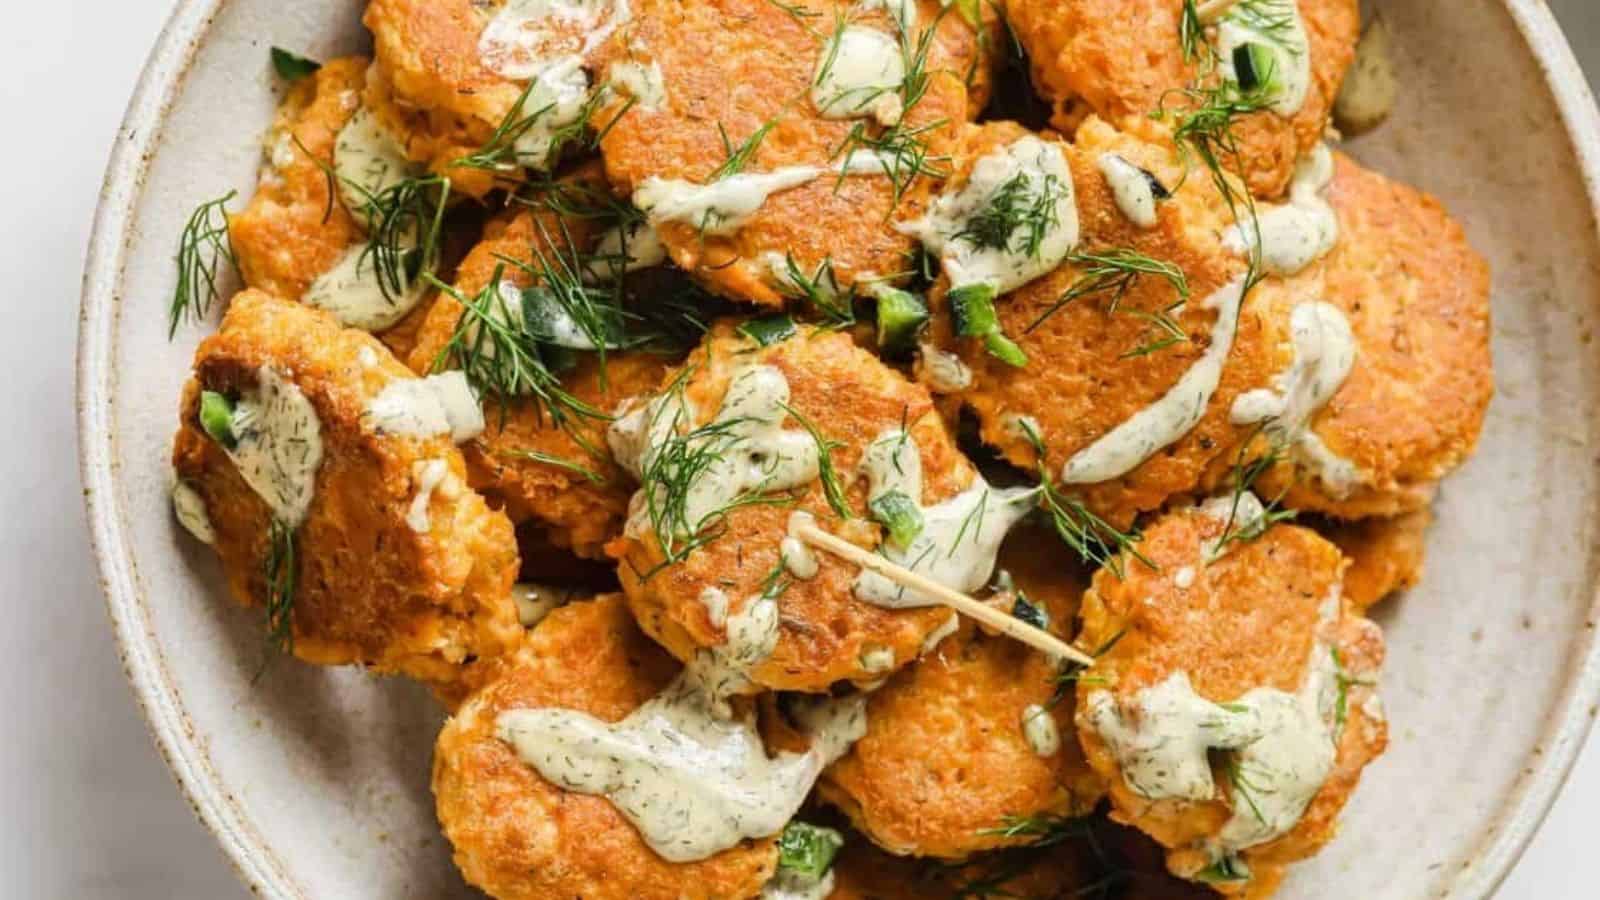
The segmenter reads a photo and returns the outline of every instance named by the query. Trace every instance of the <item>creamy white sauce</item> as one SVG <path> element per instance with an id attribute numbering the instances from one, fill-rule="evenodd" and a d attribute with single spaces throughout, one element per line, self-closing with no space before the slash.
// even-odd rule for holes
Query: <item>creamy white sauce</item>
<path id="1" fill-rule="evenodd" d="M 894 668 L 895 662 L 895 654 L 891 648 L 880 645 L 866 645 L 859 656 L 860 667 L 866 672 L 873 674 L 880 674 Z"/>
<path id="2" fill-rule="evenodd" d="M 522 81 L 534 78 L 553 67 L 577 58 L 579 63 L 614 32 L 617 27 L 632 18 L 629 0 L 508 0 L 493 16 L 478 39 L 478 54 L 485 67 L 511 80 Z"/>
<path id="3" fill-rule="evenodd" d="M 607 723 L 576 710 L 526 709 L 504 712 L 496 720 L 496 734 L 547 779 L 566 790 L 605 796 L 638 830 L 648 845 L 670 863 L 705 859 L 744 840 L 776 834 L 790 821 L 805 799 L 818 775 L 866 731 L 865 703 L 861 696 L 818 702 L 807 709 L 804 717 L 813 745 L 805 752 L 768 755 L 758 732 L 753 711 L 734 717 L 720 716 L 689 670 L 660 693 L 618 723 Z"/>
<path id="4" fill-rule="evenodd" d="M 372 332 L 379 332 L 392 327 L 412 311 L 429 290 L 425 282 L 404 283 L 402 290 L 393 294 L 386 293 L 368 244 L 362 243 L 348 248 L 333 267 L 317 276 L 300 299 L 302 303 L 329 312 L 344 325 Z"/>
<path id="5" fill-rule="evenodd" d="M 293 529 L 304 522 L 315 492 L 316 475 L 324 452 L 317 411 L 297 385 L 268 365 L 257 369 L 257 388 L 244 391 L 236 403 L 231 424 L 237 442 L 233 450 L 224 449 L 245 482 L 268 504 L 276 519 Z"/>
<path id="6" fill-rule="evenodd" d="M 1174 585 L 1181 590 L 1186 590 L 1193 586 L 1196 576 L 1196 571 L 1193 566 L 1183 566 L 1174 573 Z"/>
<path id="7" fill-rule="evenodd" d="M 1158 222 L 1157 199 L 1150 176 L 1144 171 L 1117 154 L 1108 152 L 1099 157 L 1097 165 L 1111 190 L 1117 207 L 1127 219 L 1139 227 L 1147 229 L 1155 227 Z"/>
<path id="8" fill-rule="evenodd" d="M 1362 479 L 1357 466 L 1332 452 L 1310 428 L 1311 421 L 1343 384 L 1353 366 L 1358 348 L 1347 319 L 1337 307 L 1320 301 L 1300 303 L 1292 310 L 1290 319 L 1293 353 L 1291 367 L 1274 377 L 1272 387 L 1252 390 L 1237 397 L 1231 409 L 1231 420 L 1238 425 L 1264 424 L 1263 430 L 1273 445 L 1287 449 L 1294 461 L 1316 478 L 1335 497 L 1344 498 Z"/>
<path id="9" fill-rule="evenodd" d="M 1212 326 L 1209 344 L 1200 356 L 1165 394 L 1069 458 L 1062 471 L 1062 481 L 1072 484 L 1098 483 L 1119 477 L 1131 471 L 1160 450 L 1179 440 L 1200 422 L 1218 385 L 1235 336 L 1245 283 L 1242 278 L 1225 286 L 1204 301 L 1205 308 L 1217 310 L 1217 316 Z"/>
<path id="10" fill-rule="evenodd" d="M 1237 4 L 1216 22 L 1216 46 L 1220 71 L 1229 81 L 1238 82 L 1233 55 L 1236 48 L 1247 43 L 1260 44 L 1270 49 L 1275 61 L 1270 78 L 1279 85 L 1270 108 L 1280 116 L 1291 117 L 1303 108 L 1311 85 L 1312 75 L 1309 39 L 1296 0 L 1253 0 L 1250 4 Z M 1273 27 L 1263 27 L 1263 23 L 1273 23 Z"/>
<path id="11" fill-rule="evenodd" d="M 667 260 L 667 251 L 656 229 L 646 221 L 637 221 L 611 227 L 603 233 L 586 265 L 585 280 L 593 282 L 608 282 L 617 280 L 623 274 L 659 266 Z"/>
<path id="12" fill-rule="evenodd" d="M 813 549 L 794 534 L 800 527 L 816 527 L 815 517 L 807 512 L 798 510 L 790 514 L 788 521 L 788 533 L 780 543 L 780 553 L 788 571 L 797 578 L 807 580 L 815 577 L 819 569 L 819 564 Z"/>
<path id="13" fill-rule="evenodd" d="M 760 900 L 826 900 L 833 892 L 836 878 L 831 867 L 818 878 L 813 878 L 791 869 L 780 869 L 769 882 L 763 886 Z"/>
<path id="14" fill-rule="evenodd" d="M 674 525 L 694 533 L 706 519 L 745 494 L 785 490 L 810 483 L 820 472 L 817 442 L 806 431 L 783 428 L 788 417 L 789 385 L 781 371 L 769 365 L 749 366 L 734 374 L 711 427 L 692 430 L 693 412 L 677 392 L 666 394 L 619 417 L 608 430 L 608 442 L 618 463 L 642 481 L 659 453 L 672 441 L 688 441 L 688 451 L 708 457 L 705 465 L 697 467 L 684 490 L 682 521 Z M 639 492 L 663 491 L 662 485 L 646 483 Z M 650 509 L 649 495 L 635 505 L 636 510 Z"/>
<path id="15" fill-rule="evenodd" d="M 1325 197 L 1332 180 L 1335 168 L 1331 150 L 1324 144 L 1319 145 L 1297 163 L 1287 203 L 1278 205 L 1262 204 L 1254 221 L 1242 221 L 1226 235 L 1225 243 L 1231 251 L 1241 255 L 1248 254 L 1259 239 L 1262 266 L 1267 272 L 1284 275 L 1296 274 L 1331 251 L 1338 241 L 1339 229 L 1337 214 Z"/>
<path id="16" fill-rule="evenodd" d="M 431 531 L 431 523 L 429 513 L 429 505 L 435 492 L 451 475 L 448 463 L 443 459 L 418 460 L 413 465 L 413 481 L 415 485 L 415 491 L 405 519 L 408 526 L 413 532 L 424 534 Z"/>
<path id="17" fill-rule="evenodd" d="M 590 98 L 590 82 L 579 57 L 572 55 L 538 73 L 521 108 L 522 117 L 533 116 L 532 123 L 515 138 L 513 146 L 518 163 L 523 167 L 548 172 L 557 161 L 556 134 L 576 123 L 583 117 L 585 104 Z"/>
<path id="18" fill-rule="evenodd" d="M 867 27 L 851 25 L 838 30 L 821 45 L 810 93 L 811 101 L 824 119 L 843 119 L 870 117 L 887 127 L 898 121 L 904 109 L 899 90 L 905 78 L 904 56 L 897 41 L 882 31 Z"/>
<path id="19" fill-rule="evenodd" d="M 883 9 L 901 34 L 910 35 L 918 20 L 917 0 L 861 0 L 859 7 L 865 11 Z"/>
<path id="20" fill-rule="evenodd" d="M 371 199 L 416 173 L 419 168 L 406 157 L 402 144 L 381 123 L 372 111 L 362 107 L 355 112 L 338 134 L 333 153 L 333 168 L 337 176 L 339 196 L 344 206 L 363 227 L 369 227 L 368 210 Z"/>
<path id="21" fill-rule="evenodd" d="M 663 74 L 657 62 L 653 61 L 646 63 L 633 60 L 619 60 L 610 64 L 607 71 L 607 77 L 610 84 L 621 89 L 634 99 L 637 106 L 642 109 L 654 111 L 663 107 L 668 99 Z"/>
<path id="22" fill-rule="evenodd" d="M 1230 495 L 1214 497 L 1199 504 L 1196 508 L 1197 512 L 1224 526 L 1224 531 L 1211 546 L 1202 548 L 1202 563 L 1210 565 L 1223 558 L 1238 542 L 1228 540 L 1230 534 L 1248 533 L 1257 527 L 1266 515 L 1266 507 L 1252 491 L 1244 490 L 1236 496 Z"/>
<path id="23" fill-rule="evenodd" d="M 723 235 L 735 232 L 775 193 L 806 184 L 818 177 L 819 169 L 809 166 L 791 166 L 764 173 L 741 173 L 704 185 L 678 179 L 665 179 L 653 176 L 644 180 L 633 194 L 633 202 L 653 223 L 680 222 L 703 228 L 707 234 Z"/>
<path id="24" fill-rule="evenodd" d="M 1049 709 L 1039 704 L 1031 704 L 1024 708 L 1021 718 L 1021 730 L 1030 749 L 1037 755 L 1043 757 L 1054 756 L 1060 749 L 1061 744 L 1058 726 Z"/>
<path id="25" fill-rule="evenodd" d="M 1273 840 L 1292 830 L 1326 780 L 1336 759 L 1335 709 L 1338 693 L 1337 669 L 1330 646 L 1321 638 L 1339 616 L 1340 600 L 1337 585 L 1322 605 L 1317 637 L 1299 689 L 1291 693 L 1268 687 L 1256 687 L 1230 703 L 1218 704 L 1196 694 L 1185 672 L 1179 671 L 1119 703 L 1108 691 L 1097 691 L 1088 698 L 1088 720 L 1117 759 L 1125 784 L 1139 796 L 1152 800 L 1207 801 L 1215 798 L 1210 751 L 1231 751 L 1228 770 L 1235 773 L 1229 795 L 1231 816 L 1207 847 L 1216 859 Z"/>
<path id="26" fill-rule="evenodd" d="M 1079 241 L 1079 220 L 1071 171 L 1059 145 L 1030 135 L 979 158 L 964 186 L 936 198 L 923 217 L 898 226 L 901 231 L 918 238 L 938 259 L 953 288 L 982 283 L 993 286 L 999 294 L 1010 291 L 1055 269 Z M 1030 247 L 1031 229 L 1023 223 L 1007 236 L 1005 247 L 981 246 L 967 232 L 975 217 L 985 214 L 1012 183 L 1023 186 L 1015 202 L 1024 209 L 1042 206 L 1041 233 L 1036 246 Z"/>
<path id="27" fill-rule="evenodd" d="M 723 643 L 698 651 L 690 667 L 697 685 L 706 695 L 714 711 L 721 715 L 728 715 L 727 698 L 742 692 L 751 685 L 748 672 L 771 654 L 779 638 L 779 609 L 775 598 L 765 594 L 749 599 L 738 612 L 731 612 L 729 597 L 717 588 L 708 588 L 701 595 L 701 602 L 706 605 L 708 618 L 724 632 Z"/>
<path id="28" fill-rule="evenodd" d="M 923 380 L 932 392 L 942 394 L 959 393 L 971 387 L 973 380 L 973 374 L 971 370 L 957 354 L 942 349 L 930 343 L 922 343 L 919 348 L 920 356 L 923 364 L 922 371 Z"/>
<path id="29" fill-rule="evenodd" d="M 178 481 L 173 484 L 172 497 L 174 513 L 179 522 L 194 538 L 207 545 L 214 545 L 216 541 L 216 534 L 209 517 L 204 499 L 194 487 L 182 481 Z"/>
<path id="30" fill-rule="evenodd" d="M 400 435 L 422 438 L 448 434 L 456 444 L 470 440 L 483 433 L 485 422 L 480 403 L 463 373 L 451 371 L 419 378 L 396 378 L 368 402 L 361 416 L 362 428 L 379 435 Z"/>
<path id="31" fill-rule="evenodd" d="M 941 642 L 959 629 L 960 620 L 958 615 L 952 613 L 947 620 L 928 634 L 924 639 L 919 649 L 919 655 L 925 655 L 935 650 Z"/>
<path id="32" fill-rule="evenodd" d="M 534 583 L 523 582 L 514 584 L 511 591 L 513 600 L 517 608 L 519 621 L 524 628 L 534 628 L 551 612 L 571 602 L 575 592 L 569 589 Z"/>
<path id="33" fill-rule="evenodd" d="M 909 434 L 896 428 L 881 435 L 865 450 L 860 469 L 869 482 L 869 502 L 891 492 L 900 491 L 921 509 L 923 530 L 903 549 L 885 541 L 877 551 L 889 560 L 960 592 L 969 593 L 986 584 L 993 574 L 999 546 L 1010 529 L 1036 508 L 1037 488 L 993 489 L 977 473 L 968 489 L 933 506 L 922 506 L 922 467 L 919 449 Z M 939 601 L 894 582 L 877 573 L 863 569 L 854 582 L 854 594 L 861 600 L 891 609 L 936 605 Z"/>

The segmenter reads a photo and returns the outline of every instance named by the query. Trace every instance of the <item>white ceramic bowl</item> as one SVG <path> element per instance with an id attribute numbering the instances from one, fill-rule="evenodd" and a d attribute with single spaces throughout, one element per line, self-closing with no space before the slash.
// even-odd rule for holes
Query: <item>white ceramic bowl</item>
<path id="1" fill-rule="evenodd" d="M 1390 646 L 1383 690 L 1392 722 L 1392 749 L 1366 775 L 1335 844 L 1295 873 L 1283 895 L 1296 898 L 1479 898 L 1492 892 L 1533 834 L 1588 732 L 1600 689 L 1593 630 L 1600 467 L 1596 463 L 1600 357 L 1591 342 L 1600 300 L 1600 247 L 1593 211 L 1600 160 L 1600 118 L 1563 37 L 1540 0 L 1386 0 L 1405 91 L 1391 124 L 1350 147 L 1365 163 L 1439 194 L 1493 264 L 1497 394 L 1478 455 L 1443 490 L 1424 585 L 1379 612 Z M 130 107 L 105 182 L 85 279 L 78 365 L 81 456 L 93 537 L 125 666 L 157 740 L 184 791 L 250 886 L 268 897 L 468 897 L 433 821 L 428 758 L 440 714 L 419 688 L 354 672 L 280 663 L 254 682 L 263 654 L 259 615 L 233 606 L 210 554 L 182 536 L 169 511 L 167 459 L 180 389 L 199 330 L 188 326 L 169 344 L 164 315 L 174 276 L 171 258 L 183 218 L 200 200 L 253 186 L 262 134 L 275 103 L 267 49 L 274 43 L 324 57 L 363 48 L 359 0 L 183 0 L 159 40 Z"/>

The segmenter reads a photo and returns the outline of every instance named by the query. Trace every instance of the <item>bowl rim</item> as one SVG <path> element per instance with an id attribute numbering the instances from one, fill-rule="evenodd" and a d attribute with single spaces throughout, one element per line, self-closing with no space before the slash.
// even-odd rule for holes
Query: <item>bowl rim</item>
<path id="1" fill-rule="evenodd" d="M 82 284 L 76 369 L 79 461 L 91 542 L 123 669 L 160 754 L 201 823 L 212 833 L 241 880 L 253 891 L 272 898 L 300 898 L 305 896 L 238 802 L 222 784 L 195 732 L 158 648 L 128 537 L 131 527 L 117 477 L 115 418 L 111 409 L 117 380 L 113 362 L 128 247 L 152 156 L 173 106 L 223 0 L 178 0 L 142 69 L 112 149 L 91 231 Z M 1539 760 L 1503 800 L 1476 856 L 1444 893 L 1454 900 L 1486 898 L 1504 881 L 1547 815 L 1587 739 L 1594 719 L 1590 709 L 1600 702 L 1600 648 L 1592 626 L 1579 637 L 1579 660 L 1562 689 L 1539 745 Z M 1534 58 L 1557 105 L 1567 140 L 1580 165 L 1596 234 L 1600 242 L 1600 114 L 1588 82 L 1554 16 L 1542 0 L 1501 0 Z M 1599 584 L 1590 605 L 1589 623 L 1600 620 Z"/>

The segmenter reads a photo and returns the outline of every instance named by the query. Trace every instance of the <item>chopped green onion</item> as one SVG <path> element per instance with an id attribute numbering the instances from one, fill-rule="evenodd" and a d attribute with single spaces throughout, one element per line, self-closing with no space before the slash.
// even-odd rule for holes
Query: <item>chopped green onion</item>
<path id="1" fill-rule="evenodd" d="M 902 354 L 910 352 L 914 347 L 917 336 L 929 319 L 929 312 L 922 299 L 906 291 L 881 285 L 875 291 L 877 302 L 877 343 L 881 351 L 887 354 Z"/>
<path id="2" fill-rule="evenodd" d="M 765 347 L 787 340 L 796 334 L 796 325 L 788 315 L 779 314 L 745 321 L 737 330 L 760 346 Z"/>
<path id="3" fill-rule="evenodd" d="M 1047 611 L 1029 601 L 1026 596 L 1018 592 L 1011 614 L 1017 619 L 1042 630 L 1048 629 L 1050 620 Z"/>
<path id="4" fill-rule="evenodd" d="M 1195 878 L 1200 881 L 1211 883 L 1218 883 L 1248 881 L 1252 876 L 1248 867 L 1236 856 L 1228 854 L 1220 857 L 1210 865 L 1196 873 Z"/>
<path id="5" fill-rule="evenodd" d="M 836 830 L 792 820 L 785 828 L 778 841 L 779 859 L 779 868 L 793 872 L 802 877 L 813 881 L 821 879 L 830 867 L 837 852 L 843 846 L 844 840 Z"/>
<path id="6" fill-rule="evenodd" d="M 315 73 L 322 67 L 321 63 L 312 60 L 284 49 L 274 46 L 270 52 L 273 66 L 278 75 L 286 81 L 292 83 Z"/>
<path id="7" fill-rule="evenodd" d="M 1233 52 L 1233 63 L 1239 87 L 1245 92 L 1266 91 L 1273 91 L 1277 89 L 1276 77 L 1277 59 L 1275 51 L 1270 46 L 1261 43 L 1247 42 L 1236 47 Z"/>
<path id="8" fill-rule="evenodd" d="M 955 331 L 959 336 L 981 338 L 989 353 L 1007 364 L 1016 367 L 1026 366 L 1028 360 L 1025 352 L 1001 330 L 994 302 L 997 290 L 991 285 L 981 283 L 957 288 L 950 291 L 948 299 Z"/>
<path id="9" fill-rule="evenodd" d="M 203 391 L 201 397 L 199 420 L 202 427 L 211 438 L 229 451 L 237 446 L 237 438 L 233 431 L 232 424 L 234 409 L 234 403 L 223 395 L 212 391 Z"/>
<path id="10" fill-rule="evenodd" d="M 901 550 L 907 549 L 924 528 L 924 522 L 921 510 L 912 498 L 900 491 L 890 491 L 871 500 L 868 505 L 873 518 L 885 526 L 888 531 L 888 542 Z"/>

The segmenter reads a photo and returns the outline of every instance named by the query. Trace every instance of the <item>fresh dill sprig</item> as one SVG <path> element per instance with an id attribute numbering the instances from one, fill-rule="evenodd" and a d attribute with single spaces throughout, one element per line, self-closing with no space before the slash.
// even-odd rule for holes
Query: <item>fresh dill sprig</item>
<path id="1" fill-rule="evenodd" d="M 364 220 L 368 239 L 358 265 L 372 265 L 383 299 L 393 302 L 400 298 L 420 276 L 432 273 L 438 259 L 445 215 L 449 205 L 451 182 L 447 176 L 431 175 L 408 176 L 375 192 L 366 185 L 338 174 L 333 164 L 316 156 L 295 136 L 294 145 L 323 172 L 327 182 L 328 202 L 324 218 L 331 214 L 338 185 L 343 184 L 355 192 L 360 201 L 359 208 L 348 211 Z"/>
<path id="2" fill-rule="evenodd" d="M 726 157 L 724 161 L 706 177 L 705 182 L 710 183 L 736 175 L 752 162 L 761 144 L 776 126 L 780 116 L 775 116 L 765 122 L 736 146 L 732 142 L 726 130 L 719 120 L 717 127 Z"/>
<path id="3" fill-rule="evenodd" d="M 1259 478 L 1283 462 L 1287 454 L 1287 447 L 1266 428 L 1266 421 L 1257 424 L 1248 437 L 1240 445 L 1230 475 L 1232 486 L 1229 516 L 1224 526 L 1223 532 L 1210 551 L 1213 556 L 1220 554 L 1229 544 L 1251 542 L 1261 537 L 1275 524 L 1294 519 L 1297 511 L 1281 507 L 1281 502 L 1288 490 L 1288 485 L 1274 498 L 1263 506 L 1262 515 L 1241 522 L 1241 510 L 1245 495 L 1254 492 L 1254 487 Z M 1251 454 L 1257 438 L 1266 436 L 1269 445 L 1266 453 Z"/>
<path id="4" fill-rule="evenodd" d="M 1109 569 L 1120 579 L 1124 573 L 1122 555 L 1126 554 L 1155 570 L 1160 568 L 1136 548 L 1143 535 L 1136 529 L 1124 532 L 1091 511 L 1079 500 L 1062 493 L 1055 484 L 1046 464 L 1047 449 L 1041 437 L 1030 423 L 1018 420 L 1025 437 L 1033 448 L 1038 462 L 1036 470 L 1040 483 L 1040 505 L 1057 535 L 1086 562 Z"/>
<path id="5" fill-rule="evenodd" d="M 835 467 L 832 456 L 833 451 L 846 446 L 843 442 L 829 439 L 806 417 L 786 402 L 780 406 L 803 427 L 815 442 L 818 452 L 819 479 L 823 488 L 824 495 L 835 515 L 844 520 L 852 518 L 843 483 Z"/>
<path id="6" fill-rule="evenodd" d="M 787 3 L 782 0 L 767 0 L 768 3 L 780 10 L 794 20 L 814 36 L 821 36 L 811 25 L 809 20 L 819 18 L 822 14 L 817 11 L 809 9 L 799 3 Z"/>
<path id="7" fill-rule="evenodd" d="M 953 240 L 961 240 L 978 249 L 991 249 L 1037 257 L 1045 237 L 1060 224 L 1056 205 L 1067 190 L 1053 174 L 1046 175 L 1035 190 L 1035 180 L 1023 171 L 1002 183 L 989 199 L 985 207 L 970 217 L 964 227 L 953 236 Z"/>
<path id="8" fill-rule="evenodd" d="M 1083 271 L 1065 291 L 1024 330 L 1024 335 L 1032 332 L 1067 305 L 1086 297 L 1104 295 L 1109 297 L 1106 312 L 1110 316 L 1122 310 L 1121 300 L 1145 276 L 1161 277 L 1174 289 L 1177 300 L 1159 310 L 1128 309 L 1127 313 L 1145 319 L 1163 337 L 1125 352 L 1123 358 L 1145 355 L 1187 340 L 1188 336 L 1174 317 L 1175 311 L 1190 299 L 1190 291 L 1185 272 L 1175 264 L 1153 258 L 1127 247 L 1097 253 L 1073 253 L 1068 258 L 1068 262 L 1083 267 Z"/>
<path id="9" fill-rule="evenodd" d="M 792 254 L 786 253 L 783 271 L 775 274 L 782 279 L 785 292 L 803 300 L 823 318 L 823 327 L 835 329 L 847 328 L 855 324 L 856 316 L 851 295 L 840 290 L 831 258 L 825 258 L 809 276 L 801 267 Z"/>
<path id="10" fill-rule="evenodd" d="M 573 461 L 539 451 L 517 448 L 501 451 L 501 455 L 512 458 L 525 460 L 558 469 L 579 476 L 591 484 L 602 485 L 607 483 L 607 478 L 594 470 Z"/>
<path id="11" fill-rule="evenodd" d="M 480 395 L 493 395 L 500 401 L 503 414 L 512 399 L 527 395 L 559 426 L 568 427 L 576 420 L 604 420 L 610 417 L 566 391 L 525 326 L 522 317 L 507 302 L 499 289 L 504 267 L 499 266 L 484 289 L 470 298 L 431 275 L 424 276 L 433 287 L 457 301 L 462 308 L 451 336 L 434 360 L 433 371 L 444 371 L 452 361 Z"/>
<path id="12" fill-rule="evenodd" d="M 265 603 L 269 646 L 281 652 L 287 653 L 293 650 L 293 615 L 298 575 L 294 528 L 274 516 L 269 526 L 267 552 L 263 564 L 263 573 L 266 589 Z"/>
<path id="13" fill-rule="evenodd" d="M 1258 822 L 1263 825 L 1269 824 L 1253 796 L 1254 792 L 1262 790 L 1261 786 L 1251 783 L 1246 776 L 1242 766 L 1236 756 L 1230 755 L 1227 764 L 1227 770 L 1230 783 L 1234 791 L 1245 800 Z"/>
<path id="14" fill-rule="evenodd" d="M 1030 838 L 1029 847 L 1050 847 L 1070 839 L 1083 838 L 1088 834 L 1087 825 L 1083 818 L 1044 813 L 1025 816 L 1005 815 L 999 826 L 982 829 L 978 833 L 984 836 L 995 836 L 1009 839 L 1023 837 Z"/>
<path id="15" fill-rule="evenodd" d="M 186 317 L 203 318 L 220 296 L 218 280 L 222 275 L 224 263 L 237 272 L 237 260 L 232 248 L 226 207 L 238 194 L 231 190 L 222 197 L 203 203 L 192 212 L 181 233 L 175 261 L 177 266 L 177 281 L 169 307 L 169 341 L 173 338 L 179 325 Z"/>
<path id="16" fill-rule="evenodd" d="M 1076 662 L 1067 661 L 1055 678 L 1055 689 L 1047 706 L 1053 707 L 1059 703 L 1073 686 L 1080 683 L 1089 684 L 1109 685 L 1109 679 L 1099 674 L 1087 674 L 1090 668 Z M 1097 661 L 1112 650 L 1125 636 L 1127 630 L 1123 629 L 1118 631 L 1091 652 L 1090 656 Z"/>

